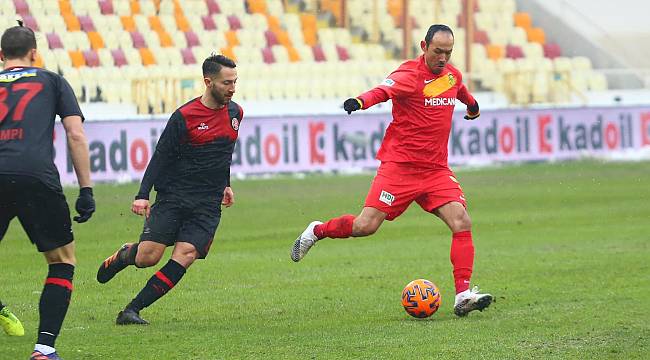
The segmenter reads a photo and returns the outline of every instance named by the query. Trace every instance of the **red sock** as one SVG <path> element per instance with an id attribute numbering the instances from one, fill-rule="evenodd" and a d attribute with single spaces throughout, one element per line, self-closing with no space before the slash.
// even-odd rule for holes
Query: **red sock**
<path id="1" fill-rule="evenodd" d="M 450 255 L 450 259 L 453 266 L 453 273 L 456 292 L 457 294 L 469 289 L 470 283 L 470 279 L 472 274 L 474 257 L 474 249 L 471 231 L 465 231 L 461 232 L 453 233 Z"/>
<path id="2" fill-rule="evenodd" d="M 344 215 L 337 218 L 334 218 L 322 224 L 318 225 L 314 227 L 314 234 L 320 239 L 327 237 L 334 238 L 349 238 L 352 234 L 353 222 L 356 216 L 350 215 Z"/>

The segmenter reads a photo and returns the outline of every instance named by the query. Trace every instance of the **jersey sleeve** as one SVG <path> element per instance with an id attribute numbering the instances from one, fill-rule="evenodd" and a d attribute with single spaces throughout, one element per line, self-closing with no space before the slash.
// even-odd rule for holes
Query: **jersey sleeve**
<path id="1" fill-rule="evenodd" d="M 376 104 L 386 101 L 390 99 L 408 96 L 415 91 L 417 77 L 415 73 L 406 69 L 399 68 L 393 72 L 376 87 L 358 96 L 358 98 L 362 100 L 363 104 L 362 109 L 366 109 Z"/>
<path id="2" fill-rule="evenodd" d="M 56 112 L 60 117 L 62 119 L 68 116 L 77 115 L 81 116 L 83 122 L 84 117 L 80 108 L 76 97 L 72 88 L 66 79 L 58 75 L 57 80 L 58 81 L 57 88 L 58 91 L 57 96 L 57 101 Z"/>
<path id="3" fill-rule="evenodd" d="M 182 138 L 187 131 L 184 119 L 178 110 L 173 113 L 160 137 L 153 155 L 145 171 L 136 199 L 149 199 L 149 194 L 158 177 L 169 165 L 173 160 L 178 157 L 180 143 Z"/>
<path id="4" fill-rule="evenodd" d="M 459 80 L 458 80 L 460 84 L 459 87 L 457 94 L 457 99 L 461 101 L 463 103 L 468 106 L 473 106 L 476 102 L 476 101 L 470 93 L 466 86 L 462 83 L 462 76 L 460 72 L 456 74 Z"/>

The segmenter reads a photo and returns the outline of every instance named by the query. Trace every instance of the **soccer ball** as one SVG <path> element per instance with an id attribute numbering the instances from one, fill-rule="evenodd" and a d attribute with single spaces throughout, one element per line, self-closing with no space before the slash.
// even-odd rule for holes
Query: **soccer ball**
<path id="1" fill-rule="evenodd" d="M 417 318 L 425 318 L 431 316 L 437 311 L 441 304 L 441 296 L 438 287 L 433 283 L 424 279 L 418 279 L 412 281 L 406 286 L 402 292 L 402 304 L 406 312 L 410 315 Z"/>

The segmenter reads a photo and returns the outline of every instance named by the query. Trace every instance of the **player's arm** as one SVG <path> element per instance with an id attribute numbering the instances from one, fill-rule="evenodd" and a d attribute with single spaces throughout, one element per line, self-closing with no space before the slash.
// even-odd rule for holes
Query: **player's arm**
<path id="1" fill-rule="evenodd" d="M 64 129 L 66 133 L 67 140 L 67 144 L 80 188 L 88 187 L 92 186 L 90 178 L 90 170 L 89 151 L 88 144 L 83 127 L 81 117 L 77 115 L 63 117 L 62 121 Z"/>
<path id="2" fill-rule="evenodd" d="M 54 79 L 57 91 L 56 112 L 61 119 L 66 135 L 68 149 L 70 154 L 80 188 L 78 197 L 75 204 L 75 209 L 79 214 L 73 218 L 76 222 L 81 223 L 88 221 L 95 211 L 95 202 L 93 196 L 92 185 L 90 177 L 90 165 L 88 144 L 83 127 L 84 118 L 72 88 L 66 80 L 59 76 Z"/>
<path id="3" fill-rule="evenodd" d="M 344 110 L 349 113 L 362 109 L 367 109 L 379 103 L 384 102 L 390 99 L 400 97 L 407 96 L 413 92 L 415 88 L 416 75 L 408 70 L 398 69 L 389 75 L 380 85 L 354 98 L 347 99 L 344 103 Z"/>
<path id="4" fill-rule="evenodd" d="M 461 84 L 458 91 L 457 96 L 458 99 L 467 106 L 467 114 L 463 117 L 467 120 L 474 120 L 480 116 L 480 111 L 478 103 L 470 93 L 464 84 Z"/>
<path id="5" fill-rule="evenodd" d="M 178 154 L 178 149 L 182 135 L 186 130 L 183 118 L 177 110 L 171 116 L 163 132 L 160 137 L 153 155 L 146 169 L 138 192 L 132 205 L 132 211 L 139 215 L 149 215 L 149 194 L 156 180 L 161 173 L 172 161 Z"/>

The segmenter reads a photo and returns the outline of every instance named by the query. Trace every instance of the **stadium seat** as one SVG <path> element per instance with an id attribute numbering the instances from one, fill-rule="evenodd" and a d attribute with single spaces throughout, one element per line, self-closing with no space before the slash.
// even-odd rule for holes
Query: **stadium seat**
<path id="1" fill-rule="evenodd" d="M 337 55 L 338 53 L 338 59 L 341 61 L 346 61 L 350 59 L 349 52 L 348 54 L 347 48 L 344 47 L 339 45 L 336 45 Z"/>
<path id="2" fill-rule="evenodd" d="M 219 7 L 218 3 L 214 0 L 206 0 L 206 4 L 208 9 L 208 15 L 218 14 L 221 13 L 220 7 Z"/>
<path id="3" fill-rule="evenodd" d="M 137 49 L 143 48 L 147 46 L 146 42 L 143 36 L 140 32 L 136 31 L 131 31 L 133 32 L 129 32 L 132 42 L 134 48 Z"/>
<path id="4" fill-rule="evenodd" d="M 13 4 L 15 8 L 16 14 L 21 15 L 19 16 L 23 17 L 30 14 L 29 6 L 27 2 L 24 0 L 13 0 Z"/>
<path id="5" fill-rule="evenodd" d="M 69 50 L 68 53 L 73 67 L 78 68 L 86 65 L 84 57 L 81 51 L 79 50 Z"/>
<path id="6" fill-rule="evenodd" d="M 325 54 L 321 45 L 314 45 L 312 48 L 313 53 L 314 61 L 319 62 L 327 61 L 326 60 Z"/>
<path id="7" fill-rule="evenodd" d="M 545 34 L 543 30 L 543 29 L 536 27 L 532 28 L 529 28 L 526 30 L 527 34 L 527 38 L 529 42 L 533 42 L 538 43 L 543 45 L 545 42 Z"/>
<path id="8" fill-rule="evenodd" d="M 272 51 L 271 48 L 267 47 L 266 47 L 262 49 L 261 50 L 264 63 L 271 64 L 275 62 L 275 59 Z"/>
<path id="9" fill-rule="evenodd" d="M 529 13 L 525 12 L 518 12 L 514 14 L 514 22 L 515 26 L 527 29 L 532 27 L 532 20 Z"/>
<path id="10" fill-rule="evenodd" d="M 242 28 L 242 25 L 240 19 L 235 15 L 228 15 L 227 18 L 229 26 L 230 29 L 234 31 L 238 30 Z"/>
<path id="11" fill-rule="evenodd" d="M 153 54 L 149 48 L 144 47 L 138 49 L 141 57 L 142 64 L 145 66 L 155 65 L 157 63 L 155 58 Z"/>
<path id="12" fill-rule="evenodd" d="M 25 26 L 26 26 L 36 32 L 39 31 L 39 27 L 37 22 L 35 18 L 33 16 L 29 15 L 24 15 L 23 14 L 22 19 L 24 22 Z"/>
<path id="13" fill-rule="evenodd" d="M 128 64 L 124 51 L 120 48 L 116 49 L 114 49 L 110 51 L 114 61 L 114 65 L 118 67 L 124 66 Z"/>
<path id="14" fill-rule="evenodd" d="M 90 42 L 90 47 L 95 50 L 105 47 L 105 45 L 103 39 L 99 33 L 97 32 L 88 32 L 87 34 L 89 42 Z"/>
<path id="15" fill-rule="evenodd" d="M 49 48 L 50 49 L 60 49 L 64 48 L 62 42 L 57 33 L 51 32 L 53 33 L 47 33 L 46 36 Z"/>
<path id="16" fill-rule="evenodd" d="M 209 31 L 218 29 L 211 15 L 202 15 L 201 18 L 203 26 L 203 29 Z"/>
<path id="17" fill-rule="evenodd" d="M 96 31 L 95 27 L 92 20 L 90 16 L 86 15 L 80 15 L 82 16 L 78 16 L 78 22 L 79 20 L 81 30 L 87 32 L 92 32 Z"/>
<path id="18" fill-rule="evenodd" d="M 275 33 L 276 32 L 270 31 L 272 30 L 268 30 L 264 32 L 264 35 L 266 39 L 266 46 L 270 47 L 279 44 L 279 42 Z"/>
<path id="19" fill-rule="evenodd" d="M 189 65 L 197 63 L 196 59 L 193 53 L 191 48 L 183 48 L 185 49 L 181 49 L 181 53 L 183 61 L 183 64 Z"/>
<path id="20" fill-rule="evenodd" d="M 525 57 L 523 51 L 520 46 L 514 45 L 508 45 L 507 44 L 505 53 L 506 57 L 513 59 L 517 59 Z"/>
<path id="21" fill-rule="evenodd" d="M 201 44 L 197 34 L 192 31 L 186 31 L 184 33 L 188 48 L 189 47 L 200 46 Z"/>
<path id="22" fill-rule="evenodd" d="M 82 52 L 85 63 L 86 66 L 91 67 L 96 67 L 101 66 L 99 57 L 97 52 L 94 50 L 88 49 L 90 50 L 83 50 Z"/>
<path id="23" fill-rule="evenodd" d="M 110 15 L 114 14 L 113 6 L 111 0 L 98 0 L 99 5 L 100 9 L 102 15 Z"/>
<path id="24" fill-rule="evenodd" d="M 562 56 L 562 54 L 560 46 L 556 43 L 547 43 L 543 45 L 543 48 L 544 56 L 551 59 L 554 59 L 560 56 Z"/>

